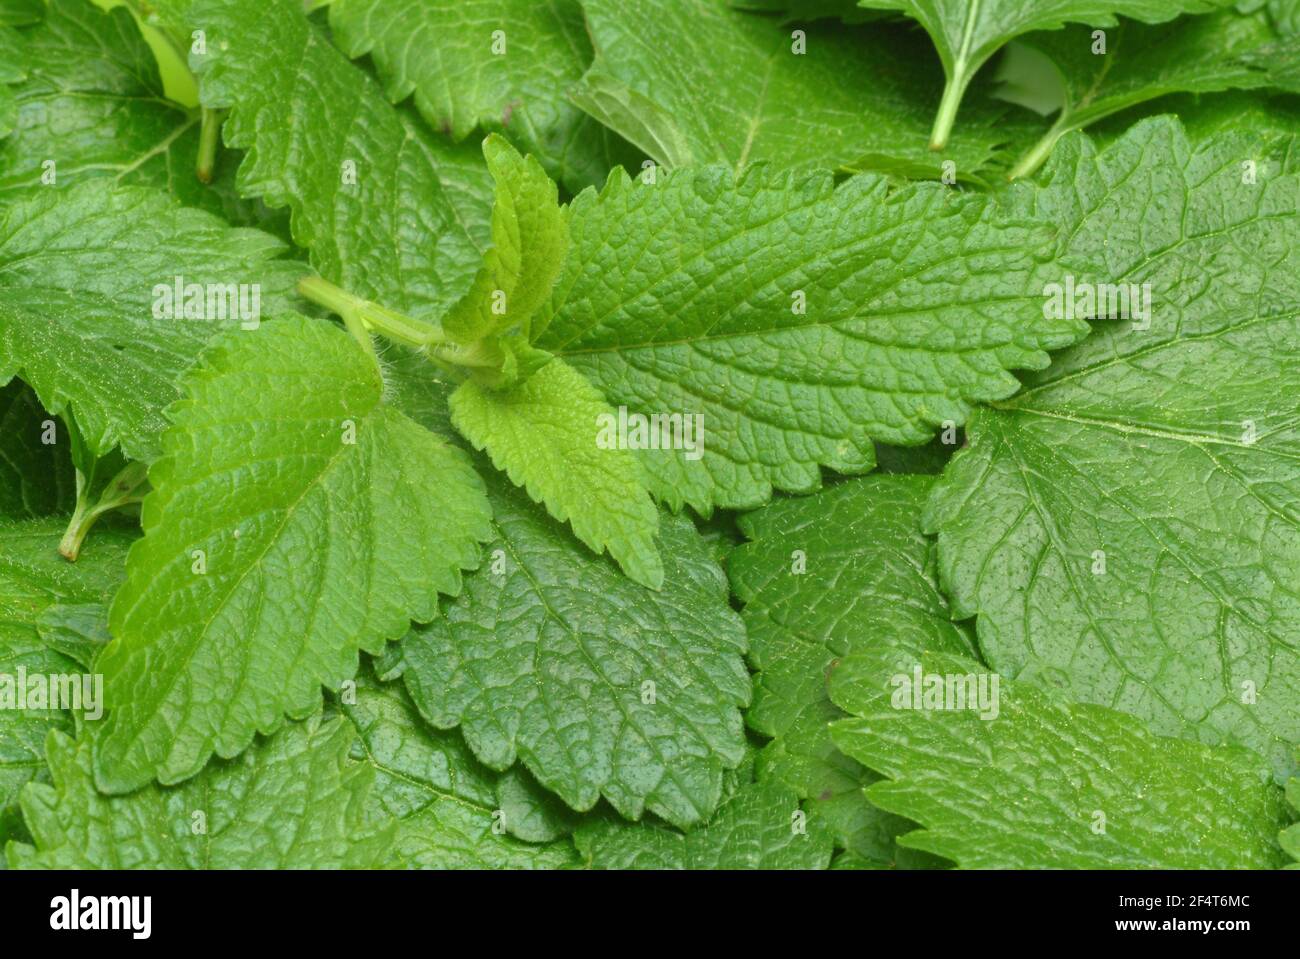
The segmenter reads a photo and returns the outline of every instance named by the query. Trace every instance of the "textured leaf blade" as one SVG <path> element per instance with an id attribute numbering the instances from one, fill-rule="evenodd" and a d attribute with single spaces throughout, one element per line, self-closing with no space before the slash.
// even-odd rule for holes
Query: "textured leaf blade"
<path id="1" fill-rule="evenodd" d="M 734 10 L 723 0 L 583 0 L 597 58 L 571 97 L 582 107 L 663 164 L 673 168 L 719 162 L 736 169 L 760 160 L 782 168 L 806 170 L 841 168 L 886 170 L 911 176 L 939 178 L 943 162 L 951 159 L 960 178 L 975 174 L 993 156 L 1001 136 L 992 125 L 1005 106 L 978 109 L 986 124 L 975 124 L 942 155 L 926 149 L 930 107 L 938 92 L 924 39 L 885 24 L 863 29 L 823 23 L 801 24 L 807 47 L 799 54 L 790 28 L 774 18 Z"/>
<path id="2" fill-rule="evenodd" d="M 1133 712 L 1160 734 L 1239 743 L 1268 756 L 1281 778 L 1296 767 L 1292 745 L 1300 736 L 1300 657 L 1293 639 L 1300 627 L 1300 521 L 1295 369 L 1300 340 L 1293 289 L 1300 227 L 1296 178 L 1268 169 L 1250 184 L 1241 164 L 1258 146 L 1248 134 L 1218 137 L 1193 148 L 1174 119 L 1160 118 L 1142 123 L 1099 156 L 1083 136 L 1063 141 L 1041 188 L 1017 191 L 1014 200 L 1071 225 L 1058 250 L 1059 281 L 1151 284 L 1149 329 L 1140 318 L 1102 323 L 1087 341 L 1058 356 L 1050 370 L 1027 378 L 1026 391 L 975 416 L 968 428 L 969 447 L 954 458 L 935 493 L 926 524 L 939 534 L 942 579 L 959 618 L 977 615 L 980 648 L 992 667 L 1013 677 L 1034 676 L 1079 699 Z"/>
<path id="3" fill-rule="evenodd" d="M 110 610 L 114 641 L 99 658 L 111 714 L 96 745 L 96 780 L 106 791 L 125 792 L 154 778 L 173 784 L 197 773 L 213 752 L 228 758 L 247 748 L 255 732 L 269 733 L 288 715 L 302 718 L 318 707 L 321 685 L 333 688 L 356 674 L 359 649 L 377 653 L 408 629 L 411 618 L 426 622 L 437 614 L 436 594 L 460 591 L 460 570 L 478 565 L 478 542 L 490 536 L 488 507 L 479 481 L 466 456 L 383 404 L 378 368 L 348 335 L 323 321 L 292 318 L 265 323 L 256 333 L 234 333 L 209 354 L 202 369 L 191 377 L 164 441 L 165 455 L 150 472 L 154 489 L 143 505 L 144 538 L 131 554 L 127 580 Z"/>
<path id="4" fill-rule="evenodd" d="M 110 526 L 103 528 L 94 545 L 74 567 L 57 553 L 64 522 L 56 519 L 37 519 L 18 522 L 0 521 L 0 674 L 6 678 L 0 682 L 0 809 L 0 841 L 13 837 L 20 828 L 17 801 L 21 789 L 29 780 L 46 778 L 44 744 L 50 729 L 70 730 L 72 716 L 62 708 L 18 708 L 16 684 L 22 668 L 28 676 L 79 676 L 85 669 L 43 642 L 37 624 L 44 613 L 62 603 L 104 602 L 118 585 L 131 536 Z"/>
<path id="5" fill-rule="evenodd" d="M 197 159 L 199 135 L 198 113 L 168 100 L 155 56 L 127 9 L 102 10 L 87 0 L 52 0 L 40 25 L 20 32 L 28 68 L 22 82 L 12 88 L 19 123 L 13 136 L 0 147 L 0 195 L 36 187 L 68 186 L 89 178 L 106 178 L 117 184 L 153 187 L 171 193 L 188 206 L 202 208 L 238 224 L 279 228 L 260 205 L 238 199 L 233 187 L 233 157 L 218 158 L 215 182 L 206 186 L 192 173 Z"/>
<path id="6" fill-rule="evenodd" d="M 194 0 L 185 19 L 192 28 L 205 30 L 208 53 L 193 60 L 205 106 L 231 109 L 222 132 L 228 145 L 248 150 L 237 180 L 241 192 L 277 208 L 289 207 L 294 241 L 310 251 L 312 265 L 323 277 L 355 294 L 416 317 L 437 318 L 468 290 L 488 243 L 492 182 L 476 144 L 451 145 L 431 135 L 417 121 L 389 105 L 378 85 L 330 44 L 292 0 Z"/>
<path id="7" fill-rule="evenodd" d="M 477 448 L 488 452 L 494 464 L 561 522 L 569 523 L 580 540 L 597 553 L 607 550 L 634 580 L 655 590 L 664 584 L 664 568 L 655 540 L 660 514 L 644 487 L 640 467 L 626 450 L 603 448 L 597 443 L 601 416 L 612 415 L 602 396 L 571 367 L 555 359 L 522 384 L 509 392 L 496 392 L 467 381 L 449 399 L 454 426 Z"/>
<path id="8" fill-rule="evenodd" d="M 393 850 L 387 865 L 415 868 L 565 868 L 576 864 L 576 855 L 568 840 L 534 845 L 500 833 L 498 826 L 501 810 L 496 800 L 499 775 L 478 763 L 458 732 L 433 730 L 422 721 L 400 684 L 381 685 L 368 678 L 358 683 L 354 703 L 340 707 L 358 732 L 353 758 L 374 768 L 375 784 L 369 803 L 375 823 L 396 820 Z"/>
<path id="9" fill-rule="evenodd" d="M 810 497 L 782 500 L 740 518 L 740 526 L 750 541 L 735 548 L 727 564 L 734 594 L 744 603 L 743 616 L 751 644 L 750 659 L 758 668 L 753 705 L 746 716 L 750 727 L 773 739 L 759 755 L 759 778 L 782 781 L 803 798 L 810 815 L 824 820 L 844 847 L 881 865 L 894 863 L 894 837 L 910 825 L 865 803 L 860 790 L 877 777 L 833 747 L 826 724 L 845 715 L 829 701 L 826 678 L 839 657 L 888 642 L 912 649 L 971 654 L 970 640 L 953 624 L 935 578 L 933 544 L 921 534 L 920 516 L 933 481 L 929 477 L 873 476 L 843 482 Z"/>
<path id="10" fill-rule="evenodd" d="M 570 226 L 573 244 L 538 345 L 574 365 L 615 405 L 638 415 L 702 416 L 703 446 L 637 451 L 653 493 L 673 506 L 748 508 L 763 504 L 775 489 L 805 493 L 819 487 L 821 465 L 846 473 L 865 472 L 873 463 L 873 440 L 909 445 L 923 443 L 944 421 L 963 422 L 974 402 L 1006 397 L 1019 387 L 1008 369 L 1046 366 L 1048 350 L 1066 345 L 1086 332 L 1086 323 L 1044 319 L 1031 252 L 1046 239 L 1027 222 L 1006 222 L 984 198 L 956 193 L 933 183 L 892 190 L 885 179 L 863 174 L 834 189 L 830 175 L 801 177 L 753 171 L 737 179 L 726 169 L 710 167 L 671 174 L 650 185 L 616 174 L 600 195 L 587 191 L 573 202 Z"/>
<path id="11" fill-rule="evenodd" d="M 605 559 L 594 557 L 562 528 L 499 478 L 489 479 L 496 534 L 483 569 L 467 579 L 464 594 L 445 608 L 443 618 L 411 632 L 402 643 L 405 682 L 423 716 L 440 729 L 459 725 L 475 754 L 492 769 L 506 769 L 518 760 L 545 786 L 578 811 L 589 810 L 602 795 L 623 815 L 637 819 L 647 809 L 670 821 L 688 825 L 708 817 L 720 799 L 724 771 L 738 765 L 745 754 L 740 708 L 749 702 L 750 682 L 742 661 L 746 640 L 738 617 L 727 607 L 725 583 L 705 544 L 685 518 L 664 516 L 660 525 L 666 580 L 673 588 L 655 592 L 634 584 Z"/>
<path id="12" fill-rule="evenodd" d="M 384 862 L 393 837 L 393 825 L 373 826 L 365 821 L 367 798 L 373 786 L 374 770 L 347 760 L 356 734 L 341 717 L 321 723 L 318 718 L 285 727 L 236 760 L 214 764 L 196 779 L 177 787 L 148 786 L 125 796 L 106 796 L 96 790 L 91 743 L 52 732 L 46 744 L 54 783 L 28 786 L 23 795 L 23 811 L 34 838 L 34 845 L 9 844 L 10 867 L 56 869 L 241 869 L 372 868 Z"/>
<path id="13" fill-rule="evenodd" d="M 156 456 L 164 409 L 178 397 L 176 383 L 220 329 L 241 326 L 239 286 L 244 285 L 244 305 L 251 307 L 254 287 L 266 313 L 285 308 L 303 266 L 276 259 L 285 251 L 282 242 L 254 230 L 233 229 L 205 212 L 182 208 L 164 194 L 144 188 L 107 186 L 92 180 L 63 190 L 36 192 L 0 208 L 0 382 L 21 374 L 50 412 L 73 417 L 92 454 L 99 457 L 119 445 L 129 458 L 150 461 Z M 236 298 L 223 300 L 222 318 L 187 318 L 182 301 L 171 303 L 175 318 L 155 318 L 160 286 L 171 294 L 179 276 L 185 285 L 236 287 Z"/>
<path id="14" fill-rule="evenodd" d="M 514 325 L 528 339 L 530 318 L 548 298 L 566 256 L 569 243 L 568 225 L 558 202 L 558 190 L 534 158 L 524 158 L 502 138 L 494 136 L 483 141 L 484 155 L 496 185 L 492 216 L 492 245 L 485 254 L 484 262 L 468 292 L 442 319 L 442 328 L 457 341 L 467 344 L 499 333 Z"/>
<path id="15" fill-rule="evenodd" d="M 593 54 L 578 0 L 538 3 L 528 0 L 335 0 L 328 8 L 335 41 L 353 59 L 368 54 L 374 60 L 389 98 L 396 103 L 414 94 L 415 107 L 432 127 L 463 140 L 475 127 L 508 135 L 525 150 L 539 158 L 549 173 L 575 191 L 602 181 L 611 166 L 636 166 L 641 159 L 630 146 L 567 101 L 565 94 L 589 65 Z"/>
<path id="16" fill-rule="evenodd" d="M 1155 736 L 1135 718 L 1103 707 L 1062 702 L 1030 683 L 1004 681 L 999 685 L 994 718 L 974 709 L 899 708 L 900 676 L 907 680 L 919 667 L 923 677 L 988 676 L 985 666 L 966 658 L 885 648 L 855 654 L 840 662 L 831 677 L 831 699 L 853 716 L 831 726 L 835 745 L 888 779 L 866 789 L 872 803 L 920 823 L 923 829 L 901 837 L 899 843 L 947 858 L 965 868 L 1237 869 L 1277 867 L 1280 858 L 1275 838 L 1281 815 L 1281 790 L 1271 783 L 1267 765 L 1258 755 L 1237 747 L 1216 747 Z M 1013 802 L 989 802 L 989 797 L 1015 797 Z"/>
<path id="17" fill-rule="evenodd" d="M 989 58 L 1011 39 L 1036 30 L 1056 30 L 1068 23 L 1086 23 L 1093 26 L 1115 26 L 1117 13 L 1145 23 L 1165 23 L 1184 13 L 1201 13 L 1229 5 L 1233 0 L 859 0 L 864 8 L 898 11 L 918 21 L 931 38 L 940 57 L 948 82 L 935 131 L 941 145 L 947 134 L 941 125 L 950 123 L 970 81 Z"/>
<path id="18" fill-rule="evenodd" d="M 815 823 L 802 832 L 795 828 L 799 806 L 797 797 L 785 788 L 771 784 L 754 784 L 743 787 L 723 805 L 709 823 L 686 834 L 655 823 L 632 824 L 600 819 L 579 827 L 574 839 L 589 868 L 606 869 L 702 870 L 707 869 L 826 869 L 830 863 L 831 843 L 828 834 Z"/>

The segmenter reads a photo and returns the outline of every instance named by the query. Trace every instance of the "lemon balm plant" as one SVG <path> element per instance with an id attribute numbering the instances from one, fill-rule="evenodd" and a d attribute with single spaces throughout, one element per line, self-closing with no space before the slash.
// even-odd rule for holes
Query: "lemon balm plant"
<path id="1" fill-rule="evenodd" d="M 1274 868 L 1297 854 L 1296 744 L 1300 742 L 1300 521 L 1296 429 L 1300 224 L 1290 22 L 1280 4 L 1246 11 L 1210 4 L 920 4 L 375 0 L 144 0 L 106 11 L 84 0 L 0 0 L 0 833 L 11 868 L 829 868 Z M 1015 37 L 1063 80 L 1057 115 L 1039 118 L 1001 99 L 983 64 Z M 191 70 L 197 106 L 161 82 L 156 51 Z"/>

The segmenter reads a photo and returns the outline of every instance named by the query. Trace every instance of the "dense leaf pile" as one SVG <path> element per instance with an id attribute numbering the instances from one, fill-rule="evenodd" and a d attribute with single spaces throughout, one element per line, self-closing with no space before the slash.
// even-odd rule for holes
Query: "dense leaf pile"
<path id="1" fill-rule="evenodd" d="M 329 0 L 139 0 L 107 11 L 87 0 L 0 0 L 0 842 L 8 868 L 1277 868 L 1300 859 L 1300 107 L 1300 15 L 1291 3 L 1214 0 L 639 0 Z"/>

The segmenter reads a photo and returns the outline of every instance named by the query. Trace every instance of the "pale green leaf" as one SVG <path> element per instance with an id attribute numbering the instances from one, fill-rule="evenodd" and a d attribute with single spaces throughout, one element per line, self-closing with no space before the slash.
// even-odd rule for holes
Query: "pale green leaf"
<path id="1" fill-rule="evenodd" d="M 841 661 L 831 676 L 831 699 L 853 716 L 831 726 L 836 746 L 887 778 L 865 790 L 871 803 L 921 824 L 922 829 L 899 837 L 900 844 L 947 858 L 965 868 L 1219 869 L 1272 868 L 1280 864 L 1276 835 L 1283 817 L 1281 790 L 1270 782 L 1269 767 L 1258 755 L 1237 747 L 1216 747 L 1155 736 L 1135 717 L 1099 706 L 1064 703 L 1032 684 L 1002 680 L 994 690 L 988 668 L 968 658 L 885 647 L 855 654 Z M 970 678 L 986 692 L 976 709 L 945 692 Z M 922 691 L 912 681 L 920 670 Z"/>
<path id="2" fill-rule="evenodd" d="M 514 327 L 525 339 L 529 338 L 531 317 L 547 299 L 563 265 L 569 244 L 568 223 L 558 203 L 557 188 L 534 158 L 524 158 L 502 138 L 493 135 L 483 142 L 483 151 L 496 185 L 492 215 L 492 243 L 469 291 L 442 317 L 442 329 L 453 339 L 465 345 Z"/>
<path id="3" fill-rule="evenodd" d="M 629 451 L 601 446 L 602 417 L 615 417 L 601 395 L 575 369 L 555 359 L 521 385 L 507 392 L 494 391 L 470 382 L 463 383 L 449 399 L 453 424 L 476 448 L 487 451 L 494 464 L 560 521 L 570 524 L 577 537 L 597 554 L 607 550 L 633 580 L 657 590 L 664 583 L 664 567 L 655 542 L 660 513 L 644 488 L 640 466 Z"/>
<path id="4" fill-rule="evenodd" d="M 1296 768 L 1293 746 L 1300 737 L 1300 549 L 1300 423 L 1295 402 L 1300 386 L 1300 179 L 1263 166 L 1250 172 L 1259 139 L 1243 132 L 1191 146 L 1175 119 L 1145 120 L 1100 155 L 1081 134 L 1063 140 L 1041 186 L 1015 190 L 1009 201 L 1069 227 L 1060 234 L 1055 282 L 1078 288 L 1077 315 L 1099 315 L 1112 309 L 1081 302 L 1089 284 L 1137 284 L 1128 318 L 1099 322 L 1092 337 L 1057 357 L 1049 371 L 1027 377 L 1024 392 L 976 413 L 968 427 L 969 447 L 953 459 L 933 499 L 926 524 L 939 535 L 942 580 L 958 618 L 978 615 L 979 648 L 995 670 L 1061 687 L 1071 698 L 1132 712 L 1160 734 L 1247 745 L 1269 758 L 1281 779 Z M 1143 284 L 1149 284 L 1150 313 L 1141 309 Z"/>
<path id="5" fill-rule="evenodd" d="M 204 365 L 189 378 L 164 439 L 164 457 L 152 467 L 141 520 L 146 534 L 130 555 L 127 580 L 113 602 L 110 625 L 114 640 L 98 659 L 111 711 L 96 745 L 96 782 L 108 792 L 125 792 L 156 778 L 167 785 L 195 775 L 214 753 L 229 758 L 248 748 L 255 732 L 270 733 L 286 715 L 303 719 L 319 706 L 321 685 L 336 689 L 358 671 L 358 650 L 377 653 L 408 630 L 411 619 L 426 621 L 437 615 L 437 594 L 459 592 L 462 570 L 478 565 L 478 541 L 490 537 L 489 506 L 467 456 L 382 403 L 382 382 L 373 360 L 346 334 L 326 321 L 289 318 L 264 323 L 258 331 L 232 333 L 207 354 Z"/>

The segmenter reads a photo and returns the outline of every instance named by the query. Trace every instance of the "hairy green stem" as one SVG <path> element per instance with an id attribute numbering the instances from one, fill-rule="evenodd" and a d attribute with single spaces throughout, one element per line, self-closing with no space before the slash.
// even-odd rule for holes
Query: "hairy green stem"
<path id="1" fill-rule="evenodd" d="M 341 316 L 347 323 L 358 322 L 367 330 L 371 330 L 395 342 L 417 348 L 425 348 L 443 345 L 447 340 L 440 328 L 405 316 L 392 310 L 356 296 L 320 277 L 307 277 L 299 281 L 296 289 L 305 298 Z"/>
<path id="2" fill-rule="evenodd" d="M 1067 131 L 1067 120 L 1063 111 L 1062 114 L 1045 135 L 1028 151 L 1020 159 L 1015 166 L 1007 175 L 1009 182 L 1034 174 L 1046 160 L 1057 141 Z"/>
<path id="3" fill-rule="evenodd" d="M 141 463 L 130 463 L 111 480 L 93 505 L 90 501 L 90 485 L 79 469 L 76 476 L 77 501 L 74 513 L 60 542 L 59 551 L 69 561 L 76 561 L 87 535 L 99 517 L 110 511 L 140 502 L 144 496 L 144 488 L 147 478 L 147 467 Z"/>
<path id="4" fill-rule="evenodd" d="M 206 184 L 212 183 L 216 154 L 218 148 L 222 116 L 221 111 L 203 107 L 201 112 L 200 139 L 195 173 L 200 181 Z"/>
<path id="5" fill-rule="evenodd" d="M 947 80 L 931 133 L 929 148 L 935 151 L 943 150 L 947 145 L 962 100 L 970 78 L 963 63 L 954 67 L 953 76 Z"/>

